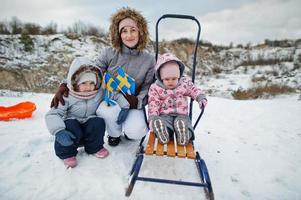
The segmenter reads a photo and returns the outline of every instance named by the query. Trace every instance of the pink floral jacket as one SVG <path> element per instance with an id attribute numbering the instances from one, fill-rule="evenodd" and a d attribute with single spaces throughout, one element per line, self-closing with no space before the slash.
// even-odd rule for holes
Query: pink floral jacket
<path id="1" fill-rule="evenodd" d="M 179 114 L 188 115 L 188 101 L 187 97 L 191 97 L 198 102 L 201 103 L 201 100 L 206 98 L 206 97 L 202 90 L 196 87 L 188 77 L 182 76 L 179 81 L 177 87 L 173 89 L 167 89 L 161 84 L 157 81 L 151 85 L 148 94 L 149 95 L 148 102 L 148 109 L 149 119 L 151 120 L 154 116 L 158 116 L 164 114 Z"/>

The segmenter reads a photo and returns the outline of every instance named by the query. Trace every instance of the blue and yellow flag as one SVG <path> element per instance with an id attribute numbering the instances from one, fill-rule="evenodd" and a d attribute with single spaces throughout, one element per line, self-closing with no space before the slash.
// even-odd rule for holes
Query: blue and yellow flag
<path id="1" fill-rule="evenodd" d="M 111 73 L 106 72 L 104 76 L 105 86 L 105 94 L 104 98 L 108 105 L 116 105 L 116 102 L 112 100 L 113 92 L 119 92 L 123 93 L 123 95 L 129 94 L 130 95 L 134 95 L 135 93 L 135 80 L 126 73 L 123 70 L 121 66 L 120 66 L 117 71 L 117 75 L 116 78 L 114 78 L 109 74 Z"/>
<path id="2" fill-rule="evenodd" d="M 114 91 L 116 90 L 117 86 L 117 85 L 114 80 L 108 72 L 106 72 L 104 76 L 105 86 L 105 92 L 104 99 L 109 107 L 111 105 L 116 105 L 116 102 L 112 100 L 113 92 Z"/>
<path id="3" fill-rule="evenodd" d="M 117 83 L 117 88 L 124 94 L 134 95 L 135 93 L 135 80 L 133 78 L 123 71 L 123 68 L 120 66 L 117 72 L 118 73 L 115 79 L 116 85 Z"/>

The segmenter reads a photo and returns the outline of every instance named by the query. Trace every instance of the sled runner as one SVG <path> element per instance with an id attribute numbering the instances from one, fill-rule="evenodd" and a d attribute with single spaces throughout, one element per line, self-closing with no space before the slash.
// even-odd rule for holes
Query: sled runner
<path id="1" fill-rule="evenodd" d="M 14 119 L 22 119 L 31 117 L 33 112 L 36 110 L 36 106 L 34 103 L 30 102 L 22 102 L 15 105 L 6 107 L 2 106 L 0 106 L 0 120 L 4 121 L 8 121 Z"/>
<path id="2" fill-rule="evenodd" d="M 174 184 L 180 185 L 201 187 L 205 189 L 206 198 L 210 200 L 214 200 L 214 196 L 212 187 L 208 171 L 205 162 L 201 157 L 198 151 L 195 150 L 192 140 L 188 145 L 184 146 L 178 145 L 175 137 L 169 141 L 169 143 L 164 145 L 158 142 L 158 140 L 153 132 L 148 133 L 148 140 L 146 146 L 143 145 L 145 137 L 143 137 L 141 141 L 137 152 L 135 161 L 130 172 L 129 183 L 125 194 L 128 198 L 131 194 L 135 185 L 136 181 L 140 181 L 161 183 Z M 192 182 L 180 180 L 174 180 L 158 178 L 138 176 L 144 159 L 149 156 L 165 156 L 168 158 L 174 158 L 189 159 L 195 162 L 197 170 L 199 174 L 200 182 Z M 193 61 L 192 76 L 192 83 L 195 80 L 196 62 L 197 49 L 199 41 L 200 33 L 201 29 L 199 21 L 195 17 L 191 16 L 183 15 L 167 14 L 159 18 L 156 24 L 156 59 L 157 61 L 159 45 L 158 44 L 158 26 L 161 19 L 168 18 L 172 18 L 187 19 L 192 20 L 196 22 L 198 26 L 198 30 L 194 53 Z M 204 112 L 204 108 L 203 108 L 194 125 L 192 129 L 195 129 Z M 193 101 L 192 99 L 190 102 L 190 109 L 189 116 L 192 120 Z"/>

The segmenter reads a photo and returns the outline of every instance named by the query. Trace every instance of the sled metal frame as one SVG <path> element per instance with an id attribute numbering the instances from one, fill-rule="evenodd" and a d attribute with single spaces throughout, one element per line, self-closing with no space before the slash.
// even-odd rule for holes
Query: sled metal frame
<path id="1" fill-rule="evenodd" d="M 214 196 L 211 182 L 208 170 L 205 161 L 201 157 L 198 151 L 195 151 L 194 146 L 192 141 L 189 145 L 192 145 L 192 152 L 185 152 L 185 155 L 179 155 L 179 152 L 173 152 L 176 154 L 171 156 L 173 158 L 175 157 L 194 160 L 199 175 L 200 181 L 198 182 L 192 182 L 181 180 L 175 180 L 149 177 L 139 176 L 139 173 L 145 156 L 154 156 L 152 155 L 161 156 L 170 156 L 168 152 L 161 149 L 164 152 L 158 153 L 155 148 L 150 150 L 148 149 L 150 144 L 154 146 L 156 145 L 148 143 L 145 148 L 143 144 L 146 135 L 141 139 L 136 155 L 136 157 L 129 175 L 129 181 L 128 186 L 126 190 L 125 196 L 129 197 L 131 194 L 135 185 L 136 181 L 141 181 L 159 183 L 172 184 L 188 186 L 201 187 L 203 188 L 205 192 L 206 198 L 210 200 L 214 200 Z M 197 38 L 195 43 L 195 47 L 193 61 L 192 78 L 192 82 L 195 83 L 196 61 L 197 49 L 199 42 L 201 27 L 199 21 L 195 17 L 187 15 L 170 14 L 166 14 L 159 18 L 156 24 L 156 61 L 158 57 L 159 42 L 158 41 L 158 26 L 160 21 L 165 18 L 169 18 L 188 19 L 195 21 L 197 23 L 198 29 Z M 196 121 L 193 127 L 195 129 L 204 112 L 204 108 L 203 108 Z M 190 105 L 190 109 L 189 116 L 192 121 L 193 100 L 191 98 Z M 154 133 L 150 132 L 148 140 L 155 140 L 150 137 L 154 137 Z M 145 118 L 147 119 L 145 110 L 144 109 Z M 193 153 L 193 156 L 189 156 L 189 153 Z M 179 145 L 175 144 L 177 149 Z M 157 146 L 160 145 L 157 141 Z M 174 137 L 173 142 L 176 141 Z M 170 147 L 166 147 L 167 150 Z M 153 136 L 150 135 L 153 134 Z"/>

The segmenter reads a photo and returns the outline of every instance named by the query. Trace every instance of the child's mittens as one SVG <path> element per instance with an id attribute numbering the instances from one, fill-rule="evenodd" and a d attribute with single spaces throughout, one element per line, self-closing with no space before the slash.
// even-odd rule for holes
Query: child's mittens
<path id="1" fill-rule="evenodd" d="M 73 140 L 77 138 L 70 132 L 66 130 L 62 130 L 57 133 L 56 132 L 55 139 L 56 141 L 63 146 L 70 146 L 74 143 Z"/>
<path id="2" fill-rule="evenodd" d="M 127 108 L 122 108 L 120 112 L 119 113 L 116 123 L 120 125 L 121 124 L 125 121 L 129 113 L 129 110 L 131 109 Z"/>
<path id="3" fill-rule="evenodd" d="M 205 108 L 206 104 L 207 106 L 208 100 L 205 98 L 203 99 L 199 102 L 199 105 L 201 109 L 204 108 Z"/>

